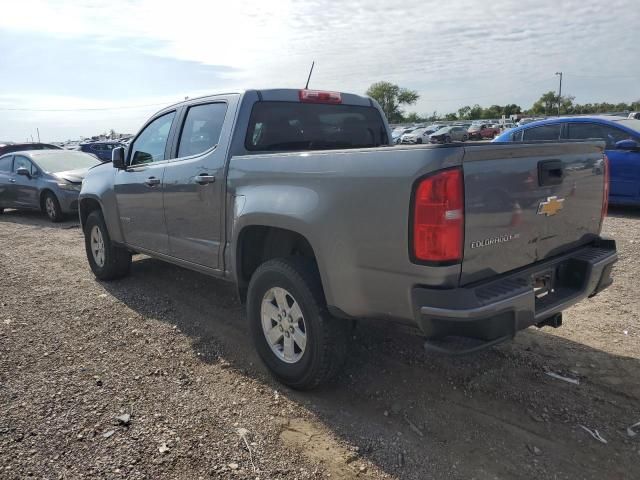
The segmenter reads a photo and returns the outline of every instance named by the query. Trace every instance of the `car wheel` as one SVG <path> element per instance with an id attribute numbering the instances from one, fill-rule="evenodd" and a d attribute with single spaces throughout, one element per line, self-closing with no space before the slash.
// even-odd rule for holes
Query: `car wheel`
<path id="1" fill-rule="evenodd" d="M 291 257 L 271 260 L 261 265 L 251 277 L 247 297 L 247 313 L 254 344 L 262 360 L 279 381 L 295 389 L 306 390 L 314 388 L 336 376 L 346 357 L 349 322 L 332 317 L 327 309 L 316 263 L 304 257 Z"/>
<path id="2" fill-rule="evenodd" d="M 465 142 L 469 139 L 468 135 L 464 134 L 462 138 L 462 141 Z"/>
<path id="3" fill-rule="evenodd" d="M 3 214 L 4 212 L 4 208 L 0 208 L 0 214 Z"/>
<path id="4" fill-rule="evenodd" d="M 445 143 L 451 143 L 452 141 L 452 140 L 450 136 L 446 136 L 445 139 Z"/>
<path id="5" fill-rule="evenodd" d="M 96 277 L 100 280 L 108 281 L 126 276 L 130 271 L 131 259 L 131 253 L 126 249 L 113 245 L 106 227 L 103 216 L 101 211 L 95 210 L 87 218 L 84 229 L 85 239 L 85 249 L 90 267 Z"/>
<path id="6" fill-rule="evenodd" d="M 417 144 L 422 144 L 423 142 L 422 138 L 418 138 L 416 141 Z"/>
<path id="7" fill-rule="evenodd" d="M 56 196 L 50 192 L 46 192 L 43 198 L 43 207 L 44 211 L 48 217 L 52 222 L 61 222 L 64 218 L 59 202 Z"/>

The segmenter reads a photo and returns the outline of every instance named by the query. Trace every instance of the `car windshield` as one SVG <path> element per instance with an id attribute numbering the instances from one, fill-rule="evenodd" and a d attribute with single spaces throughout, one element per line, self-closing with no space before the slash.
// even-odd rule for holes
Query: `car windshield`
<path id="1" fill-rule="evenodd" d="M 620 125 L 631 129 L 639 133 L 640 133 L 640 120 L 632 119 L 624 119 L 617 122 Z"/>
<path id="2" fill-rule="evenodd" d="M 91 155 L 82 152 L 70 151 L 62 151 L 58 152 L 49 152 L 45 154 L 33 156 L 34 161 L 38 164 L 40 168 L 49 173 L 54 173 L 72 170 L 86 169 L 102 163 L 100 160 Z"/>
<path id="3" fill-rule="evenodd" d="M 372 107 L 348 105 L 318 104 L 295 102 L 260 101 L 256 103 L 252 110 L 244 146 L 251 151 L 285 151 L 331 149 L 374 147 L 389 143 L 385 126 L 379 111 Z"/>

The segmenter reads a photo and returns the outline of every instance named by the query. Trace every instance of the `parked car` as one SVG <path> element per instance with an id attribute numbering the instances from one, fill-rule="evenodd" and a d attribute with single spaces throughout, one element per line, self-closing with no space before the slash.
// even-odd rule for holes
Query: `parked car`
<path id="1" fill-rule="evenodd" d="M 85 143 L 79 144 L 79 149 L 84 152 L 95 155 L 98 158 L 103 161 L 111 161 L 111 153 L 114 148 L 119 147 L 124 145 L 123 143 L 110 141 L 96 141 L 98 142 Z"/>
<path id="2" fill-rule="evenodd" d="M 429 139 L 430 135 L 434 133 L 438 129 L 436 128 L 423 127 L 425 128 L 419 128 L 403 135 L 401 139 L 401 143 L 408 144 L 416 144 L 429 143 Z"/>
<path id="3" fill-rule="evenodd" d="M 610 204 L 627 205 L 640 205 L 640 120 L 608 116 L 581 116 L 556 118 L 536 122 L 514 129 L 499 136 L 493 141 L 500 142 L 542 140 L 562 140 L 603 139 L 606 143 L 605 150 L 609 164 L 610 187 L 609 200 Z"/>
<path id="4" fill-rule="evenodd" d="M 640 112 L 630 112 L 628 116 L 629 119 L 633 119 L 640 120 Z"/>
<path id="5" fill-rule="evenodd" d="M 412 132 L 416 128 L 414 127 L 397 127 L 397 128 L 393 130 L 391 135 L 392 137 L 393 143 L 397 144 L 401 143 L 402 137 L 404 134 Z"/>
<path id="6" fill-rule="evenodd" d="M 472 139 L 476 139 L 480 140 L 484 138 L 494 138 L 495 136 L 500 134 L 500 128 L 486 123 L 479 124 L 474 124 L 469 127 L 468 132 L 468 138 Z"/>
<path id="7" fill-rule="evenodd" d="M 467 131 L 464 127 L 454 126 L 447 126 L 443 127 L 430 135 L 430 143 L 450 143 L 453 141 L 464 141 L 468 140 L 468 136 Z"/>
<path id="8" fill-rule="evenodd" d="M 130 274 L 132 251 L 235 282 L 241 300 L 246 304 L 251 337 L 260 356 L 277 378 L 295 388 L 313 388 L 339 371 L 347 354 L 352 322 L 356 318 L 396 319 L 419 327 L 435 351 L 434 339 L 456 336 L 476 338 L 484 348 L 508 339 L 527 326 L 560 325 L 560 311 L 610 286 L 611 266 L 616 259 L 615 241 L 600 239 L 606 184 L 603 176 L 586 171 L 569 171 L 563 179 L 552 174 L 579 161 L 592 165 L 604 156 L 599 142 L 509 146 L 490 143 L 468 147 L 464 144 L 390 149 L 390 132 L 381 108 L 373 99 L 345 93 L 282 89 L 200 97 L 167 107 L 151 117 L 126 149 L 115 148 L 112 162 L 89 170 L 80 193 L 80 216 L 89 266 L 97 278 L 107 281 Z M 522 228 L 513 218 L 525 218 Z"/>
<path id="9" fill-rule="evenodd" d="M 76 213 L 78 209 L 78 197 L 81 187 L 81 183 L 89 168 L 102 163 L 93 156 L 85 153 L 58 149 L 60 150 L 34 150 L 0 155 L 0 214 L 6 208 L 40 210 L 47 214 L 50 220 L 54 222 L 62 221 L 67 213 Z"/>
<path id="10" fill-rule="evenodd" d="M 62 148 L 52 144 L 31 142 L 19 143 L 9 142 L 0 143 L 0 156 L 8 153 L 20 151 L 33 150 L 40 150 L 44 149 L 53 150 L 61 150 Z"/>

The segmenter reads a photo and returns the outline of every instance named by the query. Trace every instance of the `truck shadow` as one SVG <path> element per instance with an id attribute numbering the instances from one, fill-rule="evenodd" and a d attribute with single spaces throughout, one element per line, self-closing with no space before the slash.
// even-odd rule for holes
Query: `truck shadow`
<path id="1" fill-rule="evenodd" d="M 332 455 L 318 457 L 318 432 L 296 427 L 295 434 L 287 437 L 295 449 L 315 460 L 319 458 L 341 479 L 367 475 L 357 470 L 357 457 L 367 458 L 389 474 L 404 479 L 440 478 L 451 475 L 457 478 L 638 478 L 638 443 L 626 436 L 625 427 L 639 421 L 637 407 L 640 396 L 640 360 L 613 354 L 537 329 L 523 332 L 512 342 L 469 357 L 445 357 L 425 353 L 420 338 L 396 324 L 360 321 L 354 332 L 349 360 L 336 382 L 313 392 L 296 392 L 280 385 L 268 374 L 251 345 L 244 308 L 238 301 L 232 284 L 148 258 L 136 257 L 130 278 L 103 285 L 108 292 L 141 315 L 174 325 L 191 338 L 193 348 L 206 363 L 230 362 L 231 366 L 306 407 L 330 432 L 354 448 L 356 460 Z M 579 424 L 599 431 L 609 444 L 596 442 Z M 577 380 L 579 384 L 551 377 L 546 372 Z M 573 322 L 592 322 L 591 318 L 577 315 Z M 624 341 L 637 343 L 637 337 L 628 337 Z"/>

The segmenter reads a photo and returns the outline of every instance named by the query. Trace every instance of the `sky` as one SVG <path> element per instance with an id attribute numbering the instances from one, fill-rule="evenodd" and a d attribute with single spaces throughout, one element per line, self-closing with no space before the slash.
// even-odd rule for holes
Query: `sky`
<path id="1" fill-rule="evenodd" d="M 455 112 L 460 106 L 516 103 L 527 109 L 544 92 L 558 89 L 557 71 L 563 71 L 563 92 L 576 96 L 575 102 L 628 102 L 640 99 L 640 3 L 636 0 L 448 0 L 407 0 L 400 2 L 369 0 L 231 0 L 181 0 L 177 2 L 142 0 L 77 1 L 24 0 L 4 3 L 0 17 L 0 140 L 25 141 L 40 132 L 41 141 L 61 141 L 99 134 L 112 128 L 119 132 L 135 133 L 149 116 L 166 105 L 193 96 L 252 88 L 303 88 L 312 59 L 316 64 L 309 87 L 363 94 L 371 83 L 384 80 L 418 91 L 420 100 L 406 110 L 422 114 Z"/>

